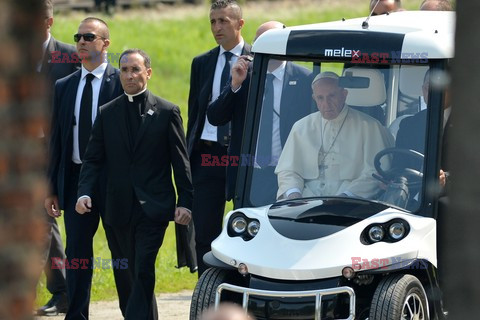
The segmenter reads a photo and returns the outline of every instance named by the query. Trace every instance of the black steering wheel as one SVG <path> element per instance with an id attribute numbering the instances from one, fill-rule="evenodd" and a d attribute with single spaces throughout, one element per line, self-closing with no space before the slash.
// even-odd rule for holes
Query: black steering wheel
<path id="1" fill-rule="evenodd" d="M 386 148 L 377 154 L 374 159 L 374 164 L 375 168 L 380 176 L 386 181 L 392 181 L 400 177 L 403 177 L 407 179 L 409 185 L 420 184 L 423 178 L 423 173 L 415 169 L 407 167 L 402 168 L 398 167 L 393 167 L 388 170 L 384 170 L 381 168 L 381 164 L 380 160 L 385 156 L 390 155 L 403 155 L 415 159 L 420 160 L 423 164 L 424 155 L 414 150 L 409 149 L 393 148 Z"/>

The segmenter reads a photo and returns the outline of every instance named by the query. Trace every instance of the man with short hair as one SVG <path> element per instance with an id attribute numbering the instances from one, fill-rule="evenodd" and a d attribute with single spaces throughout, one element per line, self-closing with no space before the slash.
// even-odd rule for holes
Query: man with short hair
<path id="1" fill-rule="evenodd" d="M 96 202 L 89 215 L 79 215 L 75 210 L 78 179 L 92 125 L 100 106 L 120 95 L 122 91 L 119 76 L 119 71 L 106 61 L 107 50 L 110 44 L 109 30 L 107 24 L 99 18 L 89 17 L 80 22 L 77 34 L 74 35 L 78 55 L 82 63 L 82 68 L 70 75 L 57 81 L 55 86 L 54 103 L 48 174 L 50 185 L 50 194 L 45 201 L 45 208 L 50 216 L 57 218 L 64 212 L 64 217 L 66 236 L 66 253 L 68 265 L 57 265 L 57 267 L 66 269 L 69 304 L 66 319 L 88 319 L 90 295 L 93 271 L 93 239 L 99 224 L 100 212 L 103 215 L 105 187 L 103 181 L 98 182 L 95 196 Z M 127 269 L 113 268 L 121 311 L 125 314 L 125 306 L 130 292 L 131 280 Z M 120 259 L 124 257 L 113 240 L 109 226 L 104 220 L 104 228 L 113 259 Z"/>
<path id="2" fill-rule="evenodd" d="M 319 111 L 312 114 L 296 122 L 291 130 L 275 171 L 277 175 L 279 188 L 277 194 L 278 199 L 289 199 L 313 196 L 348 196 L 370 198 L 377 194 L 379 190 L 379 182 L 371 176 L 376 172 L 374 165 L 374 157 L 380 151 L 394 145 L 393 138 L 386 128 L 381 125 L 378 121 L 362 112 L 349 107 L 345 103 L 348 91 L 339 85 L 339 76 L 332 72 L 324 72 L 317 75 L 312 83 L 313 98 L 317 105 Z"/>
<path id="3" fill-rule="evenodd" d="M 193 214 L 195 229 L 196 250 L 199 276 L 208 268 L 203 261 L 203 255 L 211 250 L 211 242 L 220 234 L 225 207 L 226 195 L 226 171 L 224 166 L 202 166 L 202 155 L 220 158 L 227 155 L 227 149 L 230 142 L 230 132 L 231 128 L 229 124 L 217 127 L 210 124 L 206 116 L 207 110 L 212 102 L 216 100 L 221 91 L 225 87 L 230 74 L 231 65 L 236 62 L 239 56 L 249 54 L 251 46 L 244 42 L 241 33 L 244 24 L 241 8 L 235 0 L 219 0 L 212 3 L 210 10 L 210 21 L 211 31 L 218 46 L 207 52 L 194 58 L 192 63 L 188 104 L 187 143 L 192 169 L 192 176 L 194 189 Z"/>
<path id="4" fill-rule="evenodd" d="M 43 58 L 38 65 L 38 71 L 46 77 L 49 92 L 48 96 L 51 100 L 54 85 L 57 80 L 66 76 L 76 71 L 81 66 L 74 46 L 57 40 L 51 35 L 51 31 L 54 21 L 52 0 L 44 0 L 43 3 L 45 16 L 44 25 Z M 45 266 L 44 270 L 46 277 L 46 285 L 47 289 L 52 295 L 51 299 L 43 306 L 37 310 L 37 315 L 54 315 L 67 312 L 68 302 L 65 269 L 52 268 L 52 258 L 66 259 L 65 252 L 57 222 L 53 217 L 46 215 L 47 219 L 47 236 L 45 258 Z M 48 140 L 50 130 L 44 127 L 42 139 Z M 47 111 L 47 115 L 51 117 L 51 105 L 49 105 Z"/>
<path id="5" fill-rule="evenodd" d="M 257 163 L 251 179 L 263 181 L 260 183 L 251 183 L 254 187 L 251 194 L 252 203 L 258 206 L 274 202 L 276 198 L 276 191 L 278 187 L 274 170 L 283 147 L 286 141 L 291 128 L 295 122 L 311 112 L 310 70 L 291 62 L 270 59 L 267 69 L 267 78 L 262 109 L 260 132 L 257 141 L 257 151 L 255 155 Z M 239 157 L 242 140 L 250 81 L 250 74 L 249 70 L 251 63 L 246 56 L 241 56 L 232 67 L 232 77 L 230 85 L 224 88 L 218 98 L 208 109 L 207 115 L 210 122 L 215 125 L 223 125 L 231 120 L 232 126 L 231 143 L 229 147 L 229 156 Z M 227 169 L 227 193 L 230 199 L 234 199 L 234 195 L 238 166 L 229 165 Z M 269 30 L 286 28 L 283 23 L 276 21 L 269 21 L 260 25 L 257 29 L 255 39 Z M 270 99 L 266 98 L 269 90 L 273 91 Z"/>
<path id="6" fill-rule="evenodd" d="M 170 220 L 182 225 L 187 225 L 191 219 L 193 191 L 182 121 L 179 108 L 171 103 L 152 94 L 147 88 L 147 83 L 152 74 L 150 58 L 143 50 L 132 49 L 124 51 L 120 57 L 120 77 L 124 94 L 100 108 L 85 155 L 80 175 L 76 210 L 83 216 L 88 216 L 96 204 L 95 189 L 99 175 L 105 170 L 107 195 L 104 221 L 112 227 L 115 238 L 128 258 L 128 269 L 133 279 L 133 283 L 126 310 L 125 319 L 146 320 L 156 318 L 157 310 L 152 300 L 155 283 L 155 261 Z M 172 179 L 172 167 L 175 180 L 175 188 Z"/>
<path id="7" fill-rule="evenodd" d="M 420 8 L 420 10 L 425 11 L 454 11 L 452 6 L 450 2 L 447 0 L 425 0 L 421 3 Z"/>
<path id="8" fill-rule="evenodd" d="M 402 120 L 400 123 L 395 143 L 396 147 L 401 149 L 414 150 L 424 155 L 426 153 L 425 138 L 426 132 L 425 128 L 427 124 L 427 108 L 417 113 Z M 450 115 L 452 110 L 451 105 L 451 100 L 450 89 L 448 86 L 445 91 L 443 106 L 444 110 L 443 117 L 443 127 L 444 131 L 442 139 L 442 146 L 441 167 L 439 175 L 439 180 L 441 187 L 445 186 L 447 177 L 449 174 L 448 158 L 446 153 L 448 140 L 446 136 L 451 127 Z M 393 160 L 393 167 L 410 168 L 423 172 L 423 159 L 410 157 L 402 155 L 396 155 Z M 424 76 L 424 80 L 422 86 L 423 99 L 426 105 L 428 104 L 429 89 L 431 78 L 429 69 Z M 435 78 L 439 76 L 434 74 Z M 438 82 L 440 80 L 434 79 Z"/>

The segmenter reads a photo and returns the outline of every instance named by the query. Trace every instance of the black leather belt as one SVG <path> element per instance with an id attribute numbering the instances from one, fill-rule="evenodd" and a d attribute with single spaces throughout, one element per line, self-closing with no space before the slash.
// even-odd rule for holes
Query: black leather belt
<path id="1" fill-rule="evenodd" d="M 80 171 L 82 164 L 77 164 L 72 161 L 71 164 L 72 172 L 80 172 Z"/>
<path id="2" fill-rule="evenodd" d="M 214 143 L 218 143 L 213 141 L 207 140 L 205 140 L 201 139 L 200 142 L 201 143 L 205 145 L 210 147 L 213 146 Z"/>

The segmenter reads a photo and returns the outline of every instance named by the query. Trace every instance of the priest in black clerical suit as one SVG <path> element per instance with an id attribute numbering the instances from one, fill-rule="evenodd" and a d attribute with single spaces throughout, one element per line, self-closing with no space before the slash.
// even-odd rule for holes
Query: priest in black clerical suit
<path id="1" fill-rule="evenodd" d="M 152 302 L 155 282 L 155 260 L 163 240 L 166 229 L 170 220 L 183 225 L 188 224 L 191 218 L 193 191 L 182 121 L 179 108 L 171 103 L 154 95 L 146 89 L 147 82 L 151 75 L 150 59 L 144 51 L 137 49 L 124 51 L 120 58 L 120 77 L 125 94 L 101 107 L 94 124 L 86 152 L 80 175 L 76 210 L 82 214 L 88 214 L 93 203 L 91 199 L 98 174 L 105 170 L 107 182 L 105 220 L 113 229 L 120 244 L 128 259 L 128 268 L 133 278 L 133 287 L 127 305 L 126 319 L 152 319 L 157 312 L 156 307 Z M 175 179 L 176 193 L 172 179 L 172 167 Z"/>

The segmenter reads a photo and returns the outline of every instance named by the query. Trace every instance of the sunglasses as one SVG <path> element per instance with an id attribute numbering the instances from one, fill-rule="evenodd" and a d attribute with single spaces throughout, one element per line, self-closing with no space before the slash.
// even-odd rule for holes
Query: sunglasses
<path id="1" fill-rule="evenodd" d="M 92 33 L 86 33 L 84 34 L 75 34 L 73 37 L 73 38 L 75 42 L 79 42 L 82 37 L 85 41 L 90 42 L 94 41 L 97 37 L 104 39 L 105 38 Z"/>

